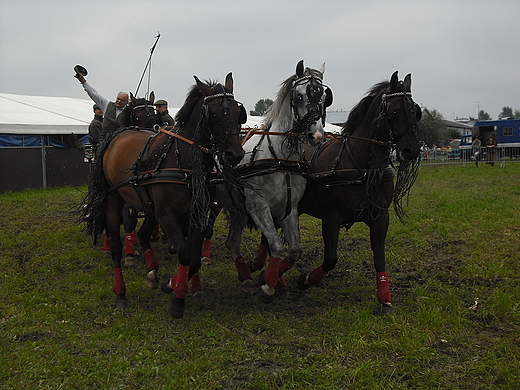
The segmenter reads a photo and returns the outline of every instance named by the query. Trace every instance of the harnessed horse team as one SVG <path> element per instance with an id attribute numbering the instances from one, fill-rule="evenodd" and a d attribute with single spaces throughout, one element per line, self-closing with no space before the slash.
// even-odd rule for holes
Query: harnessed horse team
<path id="1" fill-rule="evenodd" d="M 257 294 L 264 303 L 272 302 L 278 290 L 287 288 L 284 275 L 298 260 L 302 253 L 299 234 L 299 215 L 305 213 L 321 219 L 325 248 L 324 264 L 311 272 L 300 276 L 297 287 L 304 289 L 317 285 L 336 264 L 339 229 L 363 221 L 369 226 L 377 278 L 377 295 L 383 314 L 393 312 L 384 255 L 385 240 L 389 222 L 388 209 L 393 200 L 398 216 L 402 218 L 401 198 L 409 191 L 416 177 L 420 153 L 416 130 L 421 111 L 411 98 L 411 75 L 399 82 L 396 71 L 389 81 L 375 85 L 352 111 L 340 134 L 325 134 L 326 108 L 332 104 L 332 90 L 323 83 L 324 65 L 319 70 L 306 67 L 300 60 L 294 74 L 285 80 L 267 114 L 263 129 L 241 134 L 241 126 L 247 119 L 245 108 L 234 98 L 231 72 L 226 78 L 225 85 L 197 80 L 176 116 L 174 128 L 161 128 L 157 131 L 147 130 L 146 117 L 153 102 L 133 98 L 128 107 L 130 124 L 106 137 L 99 146 L 92 180 L 82 214 L 88 233 L 95 236 L 104 232 L 111 238 L 116 307 L 125 308 L 128 304 L 122 268 L 122 246 L 119 234 L 121 209 L 125 203 L 146 215 L 138 234 L 147 267 L 146 285 L 173 294 L 167 310 L 175 318 L 183 317 L 186 298 L 190 289 L 195 296 L 203 293 L 198 273 L 203 255 L 209 256 L 204 241 L 220 208 L 227 210 L 230 222 L 226 245 L 235 263 L 242 288 L 249 293 L 255 290 L 252 273 L 259 270 Z M 179 261 L 178 272 L 159 283 L 159 264 L 150 243 L 152 232 L 158 223 L 177 253 Z M 255 258 L 247 262 L 240 250 L 242 231 L 247 226 L 261 230 L 262 238 Z M 397 158 L 396 169 L 390 167 L 390 155 L 395 149 Z M 279 227 L 289 247 L 287 257 L 284 241 L 278 232 Z"/>

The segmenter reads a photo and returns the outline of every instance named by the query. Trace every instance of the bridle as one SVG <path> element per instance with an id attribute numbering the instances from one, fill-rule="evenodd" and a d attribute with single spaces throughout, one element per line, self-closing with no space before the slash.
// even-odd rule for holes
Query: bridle
<path id="1" fill-rule="evenodd" d="M 324 126 L 326 116 L 325 105 L 323 101 L 323 96 L 326 86 L 324 86 L 320 77 L 313 75 L 305 75 L 294 80 L 291 92 L 291 108 L 295 121 L 291 132 L 296 133 L 302 133 L 309 129 L 311 125 L 317 122 L 321 117 L 322 123 Z M 309 102 L 306 105 L 307 113 L 302 117 L 298 111 L 297 104 L 297 100 L 301 98 L 296 91 L 297 86 L 309 80 L 310 80 L 306 88 L 306 94 Z"/>
<path id="2" fill-rule="evenodd" d="M 131 116 L 131 120 L 136 126 L 142 118 L 138 117 L 136 113 L 136 111 L 145 110 L 144 125 L 145 129 L 147 126 L 149 119 L 156 116 L 155 112 L 152 105 L 147 102 L 145 103 L 147 104 L 142 104 L 135 106 L 132 107 Z M 151 129 L 154 126 L 150 126 Z"/>

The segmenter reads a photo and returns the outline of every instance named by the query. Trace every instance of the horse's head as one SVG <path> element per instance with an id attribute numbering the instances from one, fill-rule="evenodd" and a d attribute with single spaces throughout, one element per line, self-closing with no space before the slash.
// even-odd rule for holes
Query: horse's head
<path id="1" fill-rule="evenodd" d="M 197 85 L 203 96 L 201 110 L 201 118 L 204 117 L 209 138 L 211 142 L 211 149 L 221 158 L 224 163 L 233 166 L 237 165 L 242 159 L 245 153 L 242 147 L 239 137 L 241 126 L 247 119 L 247 114 L 245 109 L 242 104 L 234 99 L 233 92 L 233 79 L 230 72 L 226 77 L 224 86 L 220 84 L 210 85 L 201 81 L 194 75 Z"/>
<path id="2" fill-rule="evenodd" d="M 332 104 L 333 98 L 331 89 L 322 84 L 323 75 L 326 67 L 324 63 L 319 71 L 311 68 L 304 68 L 303 59 L 296 65 L 296 74 L 293 83 L 291 94 L 291 105 L 294 117 L 295 123 L 293 131 L 304 134 L 309 145 L 313 146 L 318 143 L 322 142 L 325 132 L 324 128 L 326 115 L 326 108 Z"/>
<path id="3" fill-rule="evenodd" d="M 397 152 L 397 158 L 401 161 L 409 161 L 418 158 L 420 153 L 420 145 L 417 134 L 417 123 L 420 121 L 422 113 L 418 104 L 413 101 L 411 91 L 411 76 L 409 73 L 402 82 L 398 80 L 398 71 L 395 71 L 392 76 L 388 88 L 382 91 L 379 111 L 379 115 L 376 119 L 376 133 L 378 130 L 378 124 L 382 131 L 386 128 L 391 130 L 391 139 L 396 146 Z"/>
<path id="4" fill-rule="evenodd" d="M 155 125 L 159 123 L 159 118 L 156 114 L 153 105 L 155 98 L 154 92 L 152 91 L 149 97 L 149 101 L 145 98 L 140 98 L 134 97 L 132 93 L 130 93 L 130 102 L 127 107 L 130 111 L 130 115 L 129 126 L 136 126 L 140 128 L 147 129 L 151 129 Z"/>

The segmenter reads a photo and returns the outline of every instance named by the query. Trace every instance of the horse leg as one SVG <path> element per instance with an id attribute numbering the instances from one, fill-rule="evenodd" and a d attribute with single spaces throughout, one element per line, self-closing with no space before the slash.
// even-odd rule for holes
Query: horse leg
<path id="1" fill-rule="evenodd" d="M 242 237 L 242 233 L 246 222 L 239 219 L 235 219 L 232 213 L 230 214 L 231 222 L 225 244 L 231 255 L 234 260 L 238 275 L 238 279 L 241 283 L 241 287 L 244 292 L 250 294 L 254 294 L 254 284 L 253 284 L 251 272 L 245 260 L 240 251 L 240 245 Z"/>
<path id="2" fill-rule="evenodd" d="M 326 274 L 336 266 L 337 260 L 337 247 L 339 238 L 340 222 L 338 218 L 323 217 L 322 222 L 322 235 L 324 242 L 324 259 L 322 265 L 311 272 L 307 275 L 304 274 L 300 275 L 298 282 L 298 288 L 304 290 L 310 288 L 310 287 L 319 285 Z"/>
<path id="3" fill-rule="evenodd" d="M 248 266 L 251 272 L 262 270 L 265 266 L 270 256 L 269 249 L 269 245 L 267 239 L 262 232 L 261 238 L 261 242 L 254 260 L 248 262 Z"/>
<path id="4" fill-rule="evenodd" d="M 246 199 L 246 205 L 256 225 L 264 234 L 268 242 L 271 253 L 268 269 L 259 275 L 259 282 L 260 286 L 259 297 L 262 302 L 266 303 L 270 303 L 274 300 L 275 289 L 278 283 L 279 278 L 280 258 L 283 253 L 284 248 L 283 243 L 274 223 L 271 216 L 271 212 L 268 205 L 264 203 L 248 199 Z"/>
<path id="5" fill-rule="evenodd" d="M 185 301 L 188 291 L 190 265 L 191 259 L 191 253 L 183 231 L 181 222 L 171 208 L 164 210 L 161 216 L 159 216 L 159 223 L 163 231 L 169 239 L 169 242 L 177 248 L 177 254 L 179 262 L 178 271 L 177 275 L 166 279 L 162 282 L 161 287 L 162 291 L 167 293 L 176 292 L 169 303 L 168 310 L 169 314 L 174 318 L 179 319 L 184 316 Z"/>
<path id="6" fill-rule="evenodd" d="M 203 260 L 207 262 L 211 256 L 211 252 L 212 238 L 214 231 L 214 226 L 216 219 L 220 213 L 223 208 L 215 202 L 210 206 L 209 219 L 208 224 L 205 230 L 204 235 L 204 243 L 202 253 L 201 255 Z"/>
<path id="7" fill-rule="evenodd" d="M 135 266 L 135 257 L 139 255 L 135 248 L 138 244 L 137 235 L 135 230 L 137 225 L 138 214 L 138 210 L 129 207 L 126 203 L 123 208 L 122 215 L 124 225 L 125 237 L 125 266 L 131 267 Z"/>
<path id="8" fill-rule="evenodd" d="M 151 236 L 153 231 L 157 225 L 157 222 L 153 216 L 147 214 L 138 234 L 141 245 L 142 246 L 145 259 L 146 268 L 148 273 L 145 279 L 145 282 L 148 287 L 153 289 L 157 289 L 159 285 L 159 279 L 158 272 L 159 264 L 156 258 L 155 253 L 151 245 Z"/>
<path id="9" fill-rule="evenodd" d="M 385 215 L 381 215 L 378 219 L 374 221 L 369 225 L 370 231 L 371 248 L 374 256 L 374 264 L 376 272 L 377 296 L 378 300 L 381 305 L 381 315 L 394 314 L 394 310 L 392 303 L 387 272 L 386 274 L 385 244 L 389 223 L 389 217 L 387 212 Z"/>
<path id="10" fill-rule="evenodd" d="M 278 282 L 276 288 L 281 293 L 285 291 L 286 286 L 286 282 L 284 277 L 284 273 L 291 269 L 301 256 L 303 250 L 302 249 L 300 241 L 299 226 L 299 220 L 297 210 L 292 210 L 291 214 L 280 223 L 285 237 L 289 245 L 289 256 L 281 261 L 278 271 Z"/>
<path id="11" fill-rule="evenodd" d="M 114 283 L 113 290 L 116 295 L 115 308 L 123 309 L 128 307 L 128 301 L 126 297 L 126 287 L 123 275 L 121 262 L 122 258 L 122 252 L 123 248 L 120 237 L 120 220 L 123 201 L 117 193 L 108 195 L 105 207 L 106 229 L 108 235 L 111 241 L 111 255 L 114 267 Z"/>

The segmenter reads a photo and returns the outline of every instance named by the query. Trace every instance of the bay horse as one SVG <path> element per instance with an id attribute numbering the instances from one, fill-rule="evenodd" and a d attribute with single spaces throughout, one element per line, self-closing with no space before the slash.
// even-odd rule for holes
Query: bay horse
<path id="1" fill-rule="evenodd" d="M 118 118 L 121 128 L 132 128 L 135 130 L 147 130 L 152 131 L 155 126 L 159 124 L 160 119 L 155 112 L 154 107 L 155 96 L 152 90 L 148 99 L 135 97 L 130 92 L 130 101 Z M 135 266 L 135 258 L 139 254 L 136 248 L 138 244 L 137 234 L 135 230 L 138 222 L 138 210 L 132 209 L 125 203 L 122 212 L 123 225 L 125 234 L 125 243 L 124 247 L 125 257 L 125 266 L 130 267 Z M 111 249 L 111 241 L 109 236 L 105 234 L 103 248 L 106 253 L 110 253 Z M 116 128 L 109 128 L 104 130 L 101 136 L 119 129 Z M 94 243 L 97 243 L 97 237 L 94 237 Z"/>
<path id="2" fill-rule="evenodd" d="M 332 91 L 322 83 L 325 63 L 320 70 L 305 68 L 302 60 L 296 65 L 296 72 L 283 82 L 274 102 L 268 111 L 263 131 L 254 131 L 243 139 L 245 156 L 237 166 L 237 170 L 246 185 L 244 189 L 246 216 L 230 213 L 230 226 L 226 244 L 234 260 L 243 289 L 248 293 L 253 293 L 252 271 L 261 270 L 266 264 L 269 257 L 269 267 L 259 277 L 260 288 L 258 295 L 263 302 L 268 303 L 273 301 L 276 287 L 286 285 L 282 274 L 293 266 L 302 253 L 299 236 L 299 218 L 297 209 L 298 203 L 305 190 L 306 181 L 300 174 L 304 165 L 303 144 L 314 145 L 323 141 L 326 107 L 332 104 Z M 240 251 L 242 232 L 247 225 L 259 229 L 265 238 L 254 261 L 246 262 Z M 284 242 L 276 230 L 282 228 L 284 237 L 290 246 L 288 258 L 281 260 L 284 250 Z M 224 209 L 229 209 L 229 196 L 224 196 L 219 192 L 216 199 Z"/>
<path id="3" fill-rule="evenodd" d="M 158 223 L 170 242 L 176 249 L 179 262 L 178 274 L 165 280 L 161 286 L 163 292 L 175 292 L 167 308 L 173 318 L 182 318 L 190 279 L 200 268 L 203 233 L 206 226 L 209 206 L 214 201 L 215 187 L 210 180 L 234 181 L 234 177 L 226 177 L 227 167 L 235 165 L 242 159 L 244 152 L 239 140 L 240 124 L 246 121 L 246 109 L 233 97 L 233 79 L 230 72 L 226 77 L 225 85 L 210 81 L 202 82 L 194 75 L 196 83 L 190 90 L 182 107 L 176 115 L 176 125 L 173 129 L 161 128 L 156 133 L 130 129 L 116 131 L 109 137 L 104 138 L 100 147 L 98 179 L 88 195 L 89 201 L 85 208 L 88 231 L 98 231 L 105 226 L 111 238 L 114 269 L 114 291 L 116 298 L 115 307 L 127 308 L 126 288 L 121 267 L 122 246 L 119 234 L 119 226 L 121 210 L 125 201 L 132 207 L 145 213 L 146 217 L 138 234 L 144 253 L 147 270 L 147 286 L 158 289 L 158 263 L 150 243 L 151 233 Z M 221 173 L 213 172 L 216 161 L 223 168 Z"/>
<path id="4" fill-rule="evenodd" d="M 297 285 L 303 289 L 318 285 L 324 276 L 334 268 L 337 262 L 337 249 L 340 227 L 346 227 L 347 231 L 355 222 L 363 222 L 369 227 L 371 246 L 377 278 L 377 297 L 381 305 L 381 314 L 393 313 L 388 278 L 385 267 L 385 243 L 389 222 L 389 207 L 393 200 L 396 214 L 402 222 L 405 215 L 400 202 L 411 188 L 416 178 L 420 161 L 420 145 L 417 135 L 417 124 L 421 117 L 421 110 L 411 97 L 411 74 L 407 75 L 402 82 L 398 80 L 398 72 L 394 72 L 390 80 L 375 84 L 363 99 L 352 109 L 340 135 L 335 136 L 313 149 L 305 150 L 310 157 L 307 188 L 299 204 L 299 214 L 305 213 L 322 220 L 322 234 L 324 241 L 324 257 L 322 265 L 308 274 L 302 274 Z M 395 148 L 398 164 L 396 184 L 394 187 L 394 170 L 390 167 L 391 153 Z"/>

